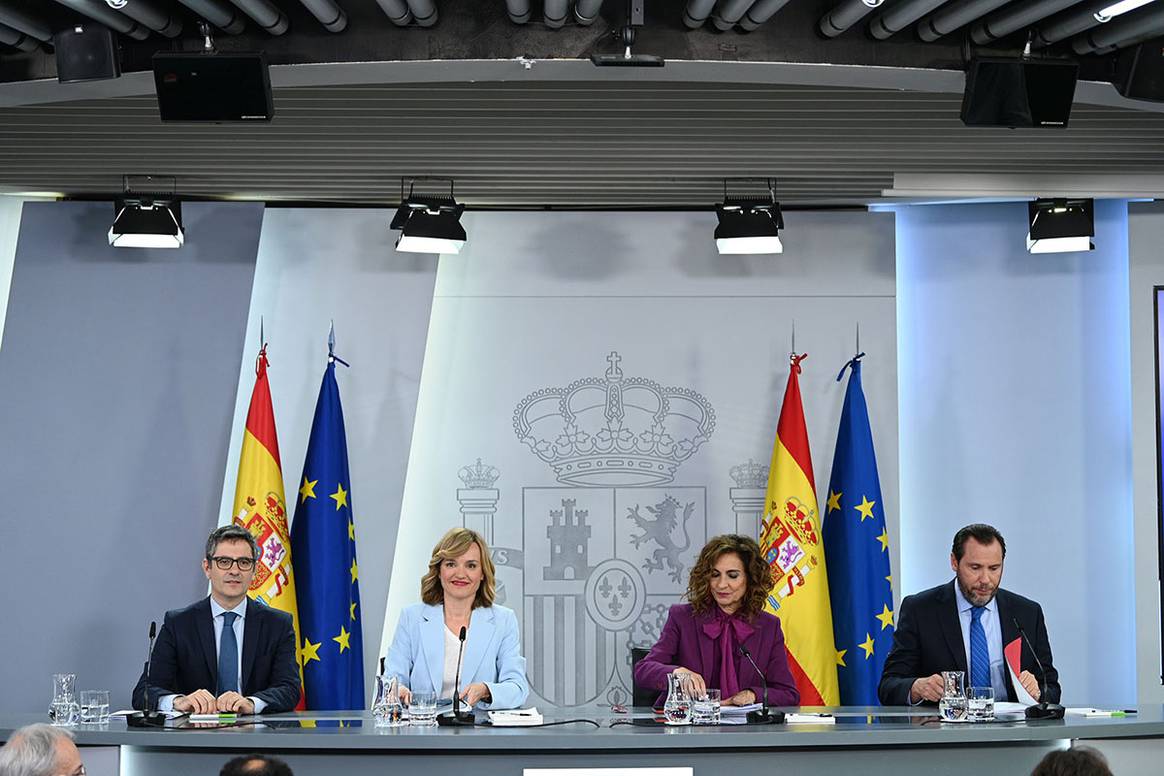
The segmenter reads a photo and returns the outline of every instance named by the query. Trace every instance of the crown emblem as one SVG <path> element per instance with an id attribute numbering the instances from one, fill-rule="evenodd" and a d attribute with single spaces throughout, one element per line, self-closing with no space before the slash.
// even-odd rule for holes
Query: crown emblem
<path id="1" fill-rule="evenodd" d="M 729 473 L 738 488 L 753 488 L 766 489 L 769 477 L 769 468 L 750 459 L 747 463 L 733 466 Z"/>
<path id="2" fill-rule="evenodd" d="M 612 351 L 607 358 L 609 365 L 604 376 L 579 379 L 564 388 L 541 389 L 526 396 L 514 410 L 514 428 L 519 440 L 553 468 L 559 482 L 570 485 L 603 486 L 657 485 L 671 482 L 679 465 L 692 456 L 710 436 L 715 426 L 714 410 L 705 397 L 689 389 L 666 387 L 646 378 L 625 377 L 619 365 L 622 356 Z"/>
<path id="3" fill-rule="evenodd" d="M 499 472 L 494 466 L 483 465 L 479 457 L 475 465 L 462 467 L 458 472 L 458 476 L 466 489 L 491 489 L 499 476 Z"/>

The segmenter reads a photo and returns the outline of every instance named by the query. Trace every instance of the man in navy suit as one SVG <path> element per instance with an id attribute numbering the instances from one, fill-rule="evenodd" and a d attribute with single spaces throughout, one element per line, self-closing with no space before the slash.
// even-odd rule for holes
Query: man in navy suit
<path id="1" fill-rule="evenodd" d="M 251 534 L 242 527 L 230 525 L 217 528 L 208 538 L 202 567 L 211 587 L 210 596 L 187 607 L 167 612 L 153 651 L 148 684 L 150 701 L 158 710 L 197 713 L 230 712 L 242 714 L 274 713 L 293 709 L 300 699 L 300 679 L 296 656 L 296 645 L 291 615 L 247 597 L 260 550 Z M 147 678 L 143 675 L 133 693 L 135 707 L 145 709 Z"/>
<path id="2" fill-rule="evenodd" d="M 1003 653 L 1003 647 L 1019 637 L 1019 625 L 1031 642 L 1022 645 L 1020 683 L 1036 701 L 1059 702 L 1061 690 L 1053 663 L 1046 626 L 1040 604 L 1000 588 L 1006 548 L 1002 535 L 990 525 L 974 524 L 960 529 L 954 537 L 950 562 L 955 580 L 905 598 L 899 609 L 892 649 L 887 657 L 879 685 L 879 701 L 885 705 L 912 705 L 939 702 L 943 692 L 942 671 L 966 671 L 967 686 L 993 686 L 996 700 L 1018 701 Z M 1040 681 L 1033 672 L 1040 670 L 1030 650 L 1034 649 L 1043 668 L 1046 697 L 1041 697 Z"/>

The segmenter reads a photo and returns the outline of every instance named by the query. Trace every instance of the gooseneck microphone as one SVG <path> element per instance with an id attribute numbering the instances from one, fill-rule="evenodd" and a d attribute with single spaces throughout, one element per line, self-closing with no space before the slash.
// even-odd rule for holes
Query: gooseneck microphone
<path id="1" fill-rule="evenodd" d="M 1034 658 L 1040 674 L 1040 702 L 1032 706 L 1027 707 L 1025 714 L 1026 719 L 1064 719 L 1065 709 L 1061 704 L 1047 702 L 1045 699 L 1047 694 L 1046 683 L 1046 672 L 1033 645 L 1016 617 L 1011 618 L 1022 640 Z"/>
<path id="2" fill-rule="evenodd" d="M 782 724 L 786 718 L 783 712 L 773 712 L 768 708 L 766 678 L 752 657 L 749 650 L 743 645 L 739 645 L 738 650 L 741 655 L 745 657 L 758 675 L 762 686 L 761 709 L 753 711 L 747 713 L 746 717 L 748 724 Z"/>
<path id="3" fill-rule="evenodd" d="M 446 713 L 438 716 L 437 721 L 439 725 L 452 726 L 471 726 L 476 723 L 472 709 L 461 711 L 460 706 L 459 680 L 464 647 L 467 634 L 466 626 L 462 626 L 458 634 L 459 644 L 457 664 L 455 675 L 453 701 L 453 709 L 451 713 Z"/>
<path id="4" fill-rule="evenodd" d="M 145 709 L 127 717 L 127 726 L 143 728 L 148 727 L 163 727 L 165 720 L 165 714 L 154 710 L 154 701 L 150 683 L 150 675 L 152 664 L 152 654 L 155 642 L 157 629 L 156 621 L 151 621 L 148 634 L 149 643 L 144 673 L 145 679 Z"/>

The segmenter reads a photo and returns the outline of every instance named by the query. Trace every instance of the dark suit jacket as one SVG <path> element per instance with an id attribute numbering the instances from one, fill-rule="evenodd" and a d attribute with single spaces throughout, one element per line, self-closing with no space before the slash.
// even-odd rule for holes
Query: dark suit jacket
<path id="1" fill-rule="evenodd" d="M 886 659 L 878 689 L 879 701 L 884 705 L 909 705 L 909 689 L 915 679 L 948 670 L 968 671 L 967 660 L 954 589 L 955 580 L 905 598 L 899 607 L 892 649 Z M 1038 603 L 1000 588 L 996 594 L 1003 647 L 1020 636 L 1013 620 L 1018 620 L 1046 670 L 1044 701 L 1059 703 L 1061 692 L 1057 672 L 1054 667 L 1042 610 Z M 1038 680 L 1040 672 L 1028 647 L 1024 645 L 1020 669 L 1030 671 Z M 1008 670 L 1004 672 L 1008 692 L 1008 701 L 1017 701 Z"/>
<path id="2" fill-rule="evenodd" d="M 657 703 L 665 701 L 667 686 L 667 674 L 679 667 L 687 668 L 708 679 L 719 660 L 715 642 L 702 633 L 702 625 L 708 617 L 695 615 L 691 604 L 672 605 L 658 641 L 634 669 L 634 678 L 637 685 L 663 691 Z M 799 692 L 789 668 L 779 618 L 762 611 L 751 625 L 756 629 L 743 643 L 763 672 L 768 692 L 768 704 L 778 706 L 798 706 L 800 702 Z M 764 693 L 761 679 L 748 661 L 738 654 L 734 658 L 739 689 L 752 689 L 758 701 Z"/>
<path id="3" fill-rule="evenodd" d="M 243 633 L 241 687 L 243 696 L 260 698 L 266 703 L 265 714 L 293 710 L 300 698 L 300 683 L 292 618 L 288 613 L 273 609 L 259 601 L 252 599 L 248 601 Z M 149 679 L 150 695 L 156 705 L 157 698 L 171 694 L 188 694 L 202 688 L 214 693 L 217 686 L 217 651 L 209 596 L 185 608 L 167 612 L 154 647 Z M 133 693 L 133 706 L 144 709 L 146 678 L 144 672 Z"/>

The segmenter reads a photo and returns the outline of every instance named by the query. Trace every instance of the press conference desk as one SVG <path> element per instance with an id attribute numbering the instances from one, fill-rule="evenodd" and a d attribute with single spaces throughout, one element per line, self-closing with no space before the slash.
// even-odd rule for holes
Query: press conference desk
<path id="1" fill-rule="evenodd" d="M 868 776 L 928 773 L 1027 774 L 1043 755 L 1073 739 L 1129 742 L 1147 752 L 1146 766 L 1157 773 L 1164 748 L 1164 707 L 1142 707 L 1138 715 L 1125 718 L 1076 718 L 1057 721 L 952 725 L 939 723 L 930 711 L 886 707 L 826 709 L 838 716 L 837 724 L 663 728 L 609 725 L 629 717 L 604 711 L 588 715 L 602 727 L 580 724 L 541 728 L 374 728 L 370 715 L 347 712 L 314 712 L 256 717 L 263 725 L 227 728 L 144 731 L 129 729 L 119 720 L 98 728 L 78 727 L 74 731 L 83 754 L 115 751 L 125 776 L 152 774 L 214 776 L 226 760 L 241 753 L 268 752 L 288 760 L 297 776 L 383 774 L 387 772 L 419 776 L 473 772 L 475 776 L 520 775 L 523 768 L 691 766 L 696 776 L 729 773 L 853 772 Z M 1 715 L 0 740 L 6 740 L 14 728 L 44 719 L 35 715 Z M 547 722 L 587 715 L 542 707 Z M 634 710 L 636 718 L 648 714 L 645 710 Z"/>

